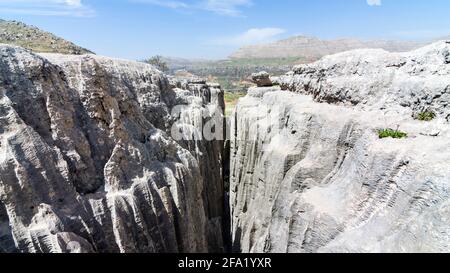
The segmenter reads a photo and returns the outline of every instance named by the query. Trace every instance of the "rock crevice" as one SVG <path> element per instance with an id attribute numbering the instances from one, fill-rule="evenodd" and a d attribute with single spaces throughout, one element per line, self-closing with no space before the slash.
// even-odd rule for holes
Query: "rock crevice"
<path id="1" fill-rule="evenodd" d="M 231 141 L 225 141 L 224 96 L 220 86 L 198 79 L 169 78 L 150 65 L 92 55 L 35 54 L 18 47 L 0 45 L 0 212 L 0 252 L 223 252 L 230 249 L 240 252 L 448 252 L 450 243 L 449 215 L 450 207 L 450 163 L 449 99 L 450 71 L 448 56 L 450 43 L 441 42 L 407 53 L 390 53 L 380 50 L 359 50 L 326 57 L 316 63 L 299 66 L 284 76 L 272 79 L 267 73 L 254 74 L 259 87 L 251 88 L 237 105 L 230 123 Z M 379 129 L 396 128 L 408 133 L 403 139 L 379 138 Z M 434 119 L 426 122 L 414 119 L 423 111 L 433 112 Z"/>

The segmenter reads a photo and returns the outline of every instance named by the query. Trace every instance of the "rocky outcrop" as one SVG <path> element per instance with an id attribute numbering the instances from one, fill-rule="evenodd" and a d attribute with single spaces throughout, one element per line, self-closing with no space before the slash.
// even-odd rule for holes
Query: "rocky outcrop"
<path id="1" fill-rule="evenodd" d="M 262 72 L 254 73 L 251 76 L 252 81 L 258 86 L 256 87 L 269 87 L 273 85 L 272 81 L 271 81 L 269 73 L 268 73 L 264 71 L 260 71 Z"/>
<path id="2" fill-rule="evenodd" d="M 316 63 L 297 67 L 294 71 L 279 79 L 283 91 L 277 87 L 253 88 L 245 98 L 241 99 L 235 110 L 231 131 L 231 197 L 233 246 L 235 251 L 253 252 L 450 252 L 450 154 L 447 149 L 450 144 L 450 128 L 448 124 L 450 81 L 449 43 L 441 42 L 409 53 L 394 54 L 378 50 L 355 51 L 327 57 Z M 405 139 L 379 138 L 378 129 L 397 128 L 409 134 Z M 434 111 L 438 117 L 428 123 L 413 119 L 415 113 L 424 110 Z"/>
<path id="3" fill-rule="evenodd" d="M 222 143 L 216 141 L 188 143 L 172 137 L 171 130 L 174 126 L 196 128 L 202 120 L 193 118 L 199 116 L 208 119 L 208 114 L 222 109 L 223 94 L 219 87 L 204 86 L 196 91 L 171 87 L 168 79 L 150 65 L 89 55 L 75 56 L 50 54 L 39 56 L 17 47 L 0 46 L 0 179 L 0 251 L 15 252 L 217 252 L 223 249 L 222 237 L 209 235 L 221 232 L 222 207 L 214 204 L 223 200 L 222 180 L 219 175 L 210 178 L 208 171 L 221 171 Z M 179 112 L 172 111 L 181 105 L 183 110 Z M 183 115 L 192 118 L 182 119 Z"/>
<path id="4" fill-rule="evenodd" d="M 284 76 L 278 78 L 277 83 L 281 85 L 282 89 L 310 95 L 318 102 L 324 102 L 356 106 L 364 110 L 379 109 L 396 109 L 400 111 L 412 110 L 414 115 L 423 111 L 431 111 L 446 119 L 450 118 L 450 109 L 448 105 L 450 101 L 450 41 L 442 41 L 411 52 L 403 53 L 391 53 L 381 50 L 356 50 L 325 57 L 316 63 L 298 66 L 294 67 L 293 71 Z"/>
<path id="5" fill-rule="evenodd" d="M 170 78 L 170 84 L 174 87 L 176 91 L 182 94 L 187 91 L 196 97 L 198 101 L 192 102 L 181 102 L 177 101 L 176 106 L 186 105 L 180 109 L 180 114 L 176 123 L 179 128 L 183 128 L 184 132 L 191 135 L 200 135 L 203 129 L 209 130 L 213 134 L 208 137 L 205 133 L 201 138 L 191 137 L 186 137 L 178 142 L 184 148 L 189 150 L 197 159 L 204 182 L 204 186 L 203 195 L 204 205 L 208 218 L 208 240 L 210 243 L 210 248 L 212 252 L 224 252 L 228 246 L 229 234 L 229 230 L 223 227 L 228 225 L 229 217 L 227 208 L 228 204 L 224 199 L 225 194 L 223 166 L 224 162 L 224 155 L 225 125 L 224 112 L 225 106 L 224 97 L 224 93 L 219 84 L 206 82 L 204 79 L 194 78 Z M 186 129 L 186 124 L 190 127 Z M 208 124 L 213 126 L 209 128 Z"/>

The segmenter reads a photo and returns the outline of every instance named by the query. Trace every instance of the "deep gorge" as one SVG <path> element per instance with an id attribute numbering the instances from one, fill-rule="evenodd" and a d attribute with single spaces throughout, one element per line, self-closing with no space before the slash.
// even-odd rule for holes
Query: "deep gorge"
<path id="1" fill-rule="evenodd" d="M 313 64 L 298 66 L 285 76 L 272 79 L 272 86 L 251 88 L 246 97 L 240 100 L 230 120 L 224 120 L 224 97 L 220 86 L 198 79 L 183 79 L 168 77 L 148 64 L 91 55 L 35 54 L 18 47 L 0 45 L 0 252 L 126 252 L 130 253 L 183 252 L 412 252 L 449 251 L 450 165 L 448 120 L 450 92 L 449 42 L 440 42 L 409 53 L 390 53 L 380 50 L 360 50 L 329 56 Z M 408 139 L 379 139 L 377 130 L 394 126 L 408 132 Z M 423 111 L 433 111 L 437 118 L 430 122 L 421 122 L 413 118 Z M 197 137 L 206 124 L 210 124 L 216 139 Z"/>

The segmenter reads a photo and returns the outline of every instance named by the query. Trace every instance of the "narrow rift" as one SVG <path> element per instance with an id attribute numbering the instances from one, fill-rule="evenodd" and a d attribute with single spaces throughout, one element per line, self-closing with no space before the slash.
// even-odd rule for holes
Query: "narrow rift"
<path id="1" fill-rule="evenodd" d="M 223 228 L 224 247 L 227 253 L 232 252 L 232 243 L 231 220 L 230 197 L 230 141 L 228 138 L 225 142 L 224 146 L 223 167 L 223 171 L 224 193 L 224 198 L 223 202 L 224 206 L 224 215 L 222 224 Z M 226 127 L 227 131 L 229 128 L 228 123 Z"/>
<path id="2" fill-rule="evenodd" d="M 8 215 L 6 209 L 5 205 L 0 201 L 0 253 L 9 253 L 16 252 L 16 250 L 15 245 L 10 226 L 10 223 Z"/>

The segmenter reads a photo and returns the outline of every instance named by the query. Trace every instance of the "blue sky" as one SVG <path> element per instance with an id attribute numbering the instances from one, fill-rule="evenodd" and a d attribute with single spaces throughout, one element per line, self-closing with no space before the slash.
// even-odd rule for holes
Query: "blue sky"
<path id="1" fill-rule="evenodd" d="M 92 50 L 98 54 L 131 59 L 138 59 L 157 54 L 190 58 L 223 58 L 242 45 L 267 42 L 295 35 L 307 35 L 327 39 L 346 37 L 366 39 L 376 38 L 416 40 L 436 38 L 450 35 L 450 1 L 446 0 L 0 0 L 0 18 L 11 20 L 19 20 L 42 28 Z"/>

